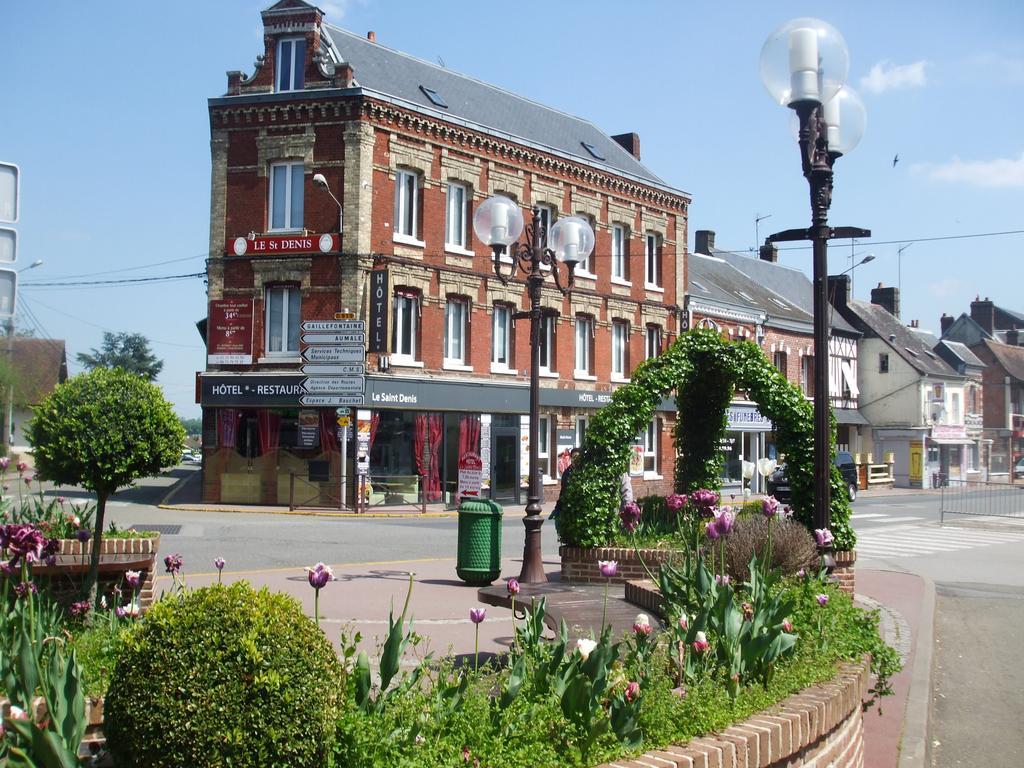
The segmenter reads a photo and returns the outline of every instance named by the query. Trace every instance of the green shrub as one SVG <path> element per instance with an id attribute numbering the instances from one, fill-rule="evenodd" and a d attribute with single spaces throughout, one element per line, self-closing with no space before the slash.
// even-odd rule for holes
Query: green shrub
<path id="1" fill-rule="evenodd" d="M 341 667 L 331 644 L 292 597 L 263 590 L 256 592 L 244 581 L 227 586 L 215 585 L 161 601 L 150 609 L 144 622 L 125 637 L 106 700 L 104 730 L 118 767 L 232 766 L 238 768 L 264 766 L 319 767 L 326 764 L 332 749 L 341 683 Z"/>

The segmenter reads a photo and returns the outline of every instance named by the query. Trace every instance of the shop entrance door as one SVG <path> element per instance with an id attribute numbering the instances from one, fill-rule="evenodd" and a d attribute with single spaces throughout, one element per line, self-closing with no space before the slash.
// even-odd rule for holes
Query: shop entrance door
<path id="1" fill-rule="evenodd" d="M 519 461 L 520 439 L 518 430 L 514 431 L 492 427 L 491 450 L 491 498 L 501 503 L 518 503 L 519 497 L 520 476 L 518 469 Z"/>

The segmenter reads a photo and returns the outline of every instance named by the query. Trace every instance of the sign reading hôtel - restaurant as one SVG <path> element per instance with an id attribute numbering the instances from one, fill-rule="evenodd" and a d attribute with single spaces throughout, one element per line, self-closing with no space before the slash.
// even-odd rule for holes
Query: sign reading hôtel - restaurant
<path id="1" fill-rule="evenodd" d="M 224 298 L 210 302 L 207 332 L 208 350 L 208 364 L 217 365 L 248 365 L 252 363 L 254 298 Z"/>
<path id="2" fill-rule="evenodd" d="M 327 253 L 338 252 L 340 245 L 340 236 L 336 234 L 303 234 L 295 233 L 290 235 L 238 237 L 229 240 L 226 247 L 226 254 L 238 256 L 272 256 L 282 254 L 309 253 Z"/>

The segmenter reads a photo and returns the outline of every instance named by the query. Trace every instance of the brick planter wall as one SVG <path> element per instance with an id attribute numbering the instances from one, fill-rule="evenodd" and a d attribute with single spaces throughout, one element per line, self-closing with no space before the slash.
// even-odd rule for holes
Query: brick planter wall
<path id="1" fill-rule="evenodd" d="M 140 605 L 144 611 L 153 602 L 160 535 L 149 538 L 117 539 L 103 539 L 100 546 L 100 568 L 98 576 L 98 587 L 100 594 L 108 593 L 116 584 L 123 584 L 124 573 L 128 570 L 137 570 L 141 572 Z M 49 578 L 48 593 L 66 607 L 80 598 L 81 588 L 87 574 L 93 541 L 84 543 L 65 539 L 60 542 L 61 546 L 56 565 L 35 564 L 32 574 Z"/>
<path id="2" fill-rule="evenodd" d="M 838 551 L 834 552 L 834 558 L 836 562 L 836 566 L 833 570 L 832 574 L 838 581 L 839 586 L 844 592 L 853 597 L 855 593 L 855 571 L 854 567 L 856 560 L 856 550 L 849 551 Z"/>

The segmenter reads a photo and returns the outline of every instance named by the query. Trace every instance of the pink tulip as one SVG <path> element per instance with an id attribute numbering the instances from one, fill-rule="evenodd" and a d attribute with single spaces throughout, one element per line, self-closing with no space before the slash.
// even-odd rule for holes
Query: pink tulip
<path id="1" fill-rule="evenodd" d="M 762 514 L 769 519 L 773 518 L 778 514 L 780 505 L 777 499 L 773 496 L 767 496 L 762 502 Z"/>
<path id="2" fill-rule="evenodd" d="M 640 691 L 639 683 L 635 681 L 631 681 L 626 687 L 625 692 L 625 698 L 627 702 L 633 702 L 639 697 Z"/>
<path id="3" fill-rule="evenodd" d="M 782 623 L 783 630 L 787 633 L 792 633 L 793 629 L 793 625 L 789 619 L 785 619 Z"/>
<path id="4" fill-rule="evenodd" d="M 698 631 L 692 644 L 694 652 L 699 655 L 702 654 L 709 649 L 710 645 L 703 631 Z"/>
<path id="5" fill-rule="evenodd" d="M 678 624 L 679 628 L 684 632 L 686 632 L 688 628 L 688 617 L 684 614 L 679 617 Z"/>
<path id="6" fill-rule="evenodd" d="M 513 578 L 509 578 L 507 581 L 506 586 L 508 594 L 514 596 L 519 594 L 521 588 L 519 583 L 517 579 Z"/>
<path id="7" fill-rule="evenodd" d="M 834 541 L 833 536 L 828 528 L 823 528 L 821 529 L 815 529 L 814 533 L 818 546 L 824 548 L 832 545 Z"/>
<path id="8" fill-rule="evenodd" d="M 612 560 L 610 561 L 602 561 L 598 561 L 599 570 L 604 577 L 609 579 L 614 577 L 617 573 L 617 561 Z"/>
<path id="9" fill-rule="evenodd" d="M 486 616 L 486 609 L 482 608 L 474 608 L 470 610 L 470 618 L 473 623 L 478 625 L 484 621 Z"/>
<path id="10" fill-rule="evenodd" d="M 128 570 L 125 573 L 125 580 L 128 585 L 134 589 L 138 588 L 141 580 L 141 575 L 140 571 Z"/>
<path id="11" fill-rule="evenodd" d="M 652 631 L 652 626 L 648 623 L 635 623 L 633 626 L 633 630 L 636 635 L 641 635 L 646 637 L 651 635 Z"/>

